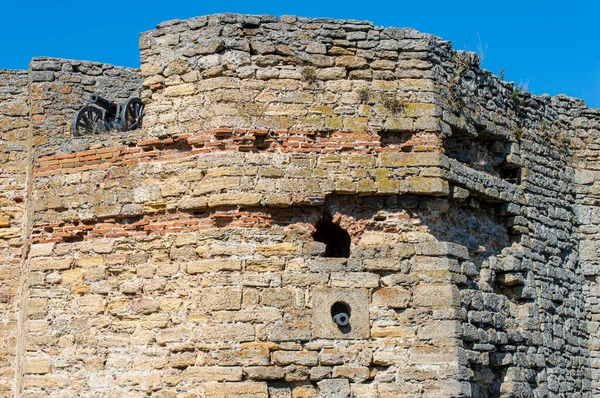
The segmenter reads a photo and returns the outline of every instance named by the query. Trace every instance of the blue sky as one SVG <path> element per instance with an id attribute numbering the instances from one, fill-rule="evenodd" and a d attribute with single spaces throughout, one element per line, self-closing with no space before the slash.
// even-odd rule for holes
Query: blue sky
<path id="1" fill-rule="evenodd" d="M 391 1 L 387 2 L 367 1 L 246 1 L 230 0 L 226 1 L 148 0 L 144 1 L 114 0 L 83 1 L 60 0 L 30 1 L 4 0 L 0 17 L 0 69 L 25 69 L 33 56 L 49 56 L 99 61 L 118 65 L 139 67 L 138 37 L 140 32 L 153 29 L 157 23 L 171 19 L 183 19 L 195 16 L 223 12 L 320 17 L 369 20 L 380 26 L 412 27 L 420 31 L 434 34 L 451 41 L 456 49 L 477 51 L 480 43 L 486 55 L 482 66 L 497 75 L 503 68 L 507 80 L 528 85 L 528 89 L 535 94 L 566 94 L 584 99 L 590 107 L 600 107 L 600 2 L 591 0 L 553 1 L 528 0 L 482 1 Z"/>

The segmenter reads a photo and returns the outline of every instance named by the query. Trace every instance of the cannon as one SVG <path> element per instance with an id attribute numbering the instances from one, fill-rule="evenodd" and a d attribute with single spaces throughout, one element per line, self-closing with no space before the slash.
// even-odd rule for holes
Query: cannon
<path id="1" fill-rule="evenodd" d="M 343 312 L 333 316 L 334 323 L 335 322 L 338 326 L 342 327 L 347 326 L 349 323 L 350 318 L 348 314 Z"/>
<path id="2" fill-rule="evenodd" d="M 140 98 L 132 98 L 128 100 L 122 105 L 113 103 L 95 93 L 90 95 L 88 104 L 76 112 L 72 127 L 73 135 L 78 136 L 102 133 L 112 131 L 128 131 L 141 128 L 144 107 Z"/>

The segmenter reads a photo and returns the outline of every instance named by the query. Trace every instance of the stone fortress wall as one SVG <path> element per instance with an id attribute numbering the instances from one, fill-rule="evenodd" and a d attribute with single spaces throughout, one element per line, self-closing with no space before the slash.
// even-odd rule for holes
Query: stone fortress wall
<path id="1" fill-rule="evenodd" d="M 598 222 L 600 113 L 569 97 L 532 96 L 480 69 L 476 55 L 452 50 L 449 42 L 409 29 L 379 28 L 368 22 L 226 14 L 166 22 L 140 36 L 141 69 L 135 70 L 96 63 L 34 58 L 28 72 L 4 71 L 0 86 L 0 180 L 1 310 L 0 343 L 0 396 L 251 397 L 592 397 L 600 391 L 598 368 L 599 300 Z M 146 104 L 142 130 L 76 138 L 69 135 L 72 115 L 94 90 L 118 103 L 139 94 Z M 341 329 L 331 319 L 340 302 L 350 314 L 350 325 Z"/>
<path id="2" fill-rule="evenodd" d="M 26 220 L 27 170 L 29 146 L 28 139 L 29 135 L 28 76 L 27 71 L 0 71 L 0 165 L 0 237 L 0 387 L 0 396 L 12 396 L 16 378 L 18 328 L 22 321 L 19 317 L 21 304 L 21 268 L 25 259 L 23 255 L 26 239 L 23 226 Z"/>

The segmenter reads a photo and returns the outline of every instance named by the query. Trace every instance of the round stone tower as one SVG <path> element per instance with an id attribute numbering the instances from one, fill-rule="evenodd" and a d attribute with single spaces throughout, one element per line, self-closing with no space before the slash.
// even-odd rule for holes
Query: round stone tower
<path id="1" fill-rule="evenodd" d="M 597 156 L 591 143 L 598 137 L 599 113 L 568 97 L 532 96 L 480 69 L 476 54 L 453 51 L 447 41 L 409 29 L 379 28 L 369 22 L 226 14 L 165 22 L 140 36 L 141 71 L 94 63 L 41 58 L 32 61 L 28 77 L 30 166 L 21 223 L 23 252 L 10 263 L 22 266 L 14 278 L 13 328 L 2 335 L 15 343 L 2 348 L 14 372 L 6 377 L 7 395 L 63 397 L 322 398 L 591 396 L 597 390 L 593 344 L 597 339 L 597 227 Z M 140 94 L 145 105 L 142 130 L 76 137 L 69 132 L 73 114 L 92 91 L 117 102 Z"/>

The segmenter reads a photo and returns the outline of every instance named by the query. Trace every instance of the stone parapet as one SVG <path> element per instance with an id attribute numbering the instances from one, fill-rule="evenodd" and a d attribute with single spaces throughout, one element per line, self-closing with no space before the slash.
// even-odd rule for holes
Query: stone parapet
<path id="1" fill-rule="evenodd" d="M 344 21 L 290 17 L 250 16 L 223 14 L 160 25 L 156 30 L 141 34 L 140 40 L 144 93 L 152 136 L 181 134 L 222 127 L 257 129 L 332 131 L 340 130 L 355 131 L 390 130 L 396 132 L 439 132 L 440 108 L 433 104 L 432 66 L 428 59 L 428 49 L 436 37 L 419 33 L 411 29 L 379 28 L 368 22 Z"/>

